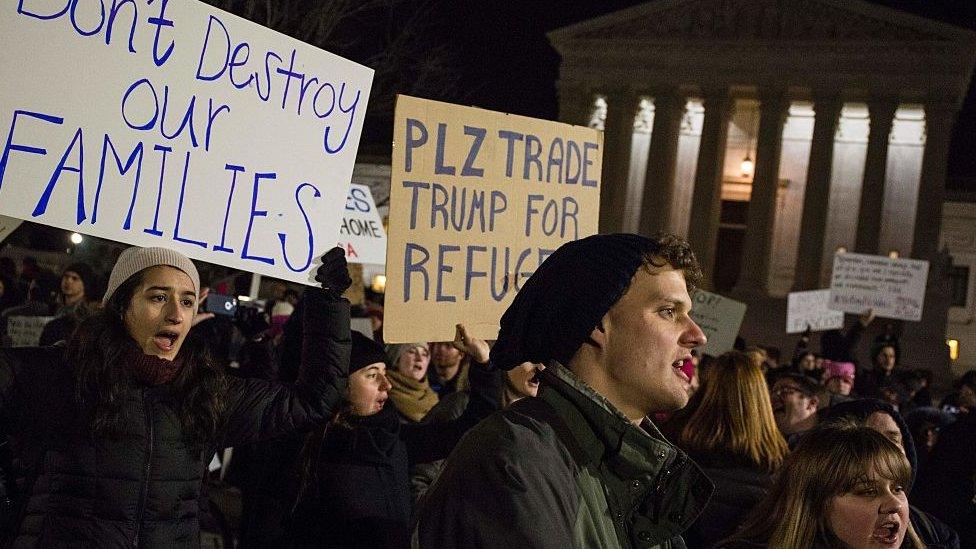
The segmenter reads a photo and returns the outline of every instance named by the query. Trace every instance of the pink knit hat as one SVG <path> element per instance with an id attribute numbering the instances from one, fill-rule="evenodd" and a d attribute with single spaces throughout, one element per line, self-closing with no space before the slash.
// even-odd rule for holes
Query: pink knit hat
<path id="1" fill-rule="evenodd" d="M 845 378 L 848 382 L 853 382 L 855 375 L 855 365 L 851 362 L 839 362 L 827 360 L 824 360 L 825 375 L 824 379 L 826 381 L 836 377 Z"/>

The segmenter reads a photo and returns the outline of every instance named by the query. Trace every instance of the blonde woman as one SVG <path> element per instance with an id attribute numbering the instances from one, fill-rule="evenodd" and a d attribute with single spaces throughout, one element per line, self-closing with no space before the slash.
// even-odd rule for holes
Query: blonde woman
<path id="1" fill-rule="evenodd" d="M 718 357 L 713 365 L 706 370 L 701 403 L 681 432 L 678 443 L 702 468 L 715 485 L 715 491 L 707 507 L 685 535 L 689 547 L 707 547 L 731 534 L 754 505 L 764 497 L 772 485 L 772 474 L 780 468 L 789 450 L 785 440 L 776 427 L 768 389 L 759 363 L 744 353 L 732 351 Z"/>
<path id="2" fill-rule="evenodd" d="M 911 478 L 911 468 L 901 449 L 879 432 L 850 423 L 839 423 L 818 428 L 806 435 L 784 464 L 769 495 L 753 510 L 738 533 L 720 546 L 728 549 L 752 547 L 794 548 L 896 548 L 901 547 L 924 548 L 909 520 L 909 507 L 905 490 Z"/>

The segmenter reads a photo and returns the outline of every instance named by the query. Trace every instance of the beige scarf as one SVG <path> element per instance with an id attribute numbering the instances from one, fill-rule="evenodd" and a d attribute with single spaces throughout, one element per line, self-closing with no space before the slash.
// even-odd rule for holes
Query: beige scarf
<path id="1" fill-rule="evenodd" d="M 404 416 L 415 422 L 421 421 L 426 415 L 438 402 L 438 394 L 432 390 L 426 378 L 421 381 L 417 381 L 394 370 L 387 370 L 386 374 L 392 387 L 389 393 L 398 411 Z"/>

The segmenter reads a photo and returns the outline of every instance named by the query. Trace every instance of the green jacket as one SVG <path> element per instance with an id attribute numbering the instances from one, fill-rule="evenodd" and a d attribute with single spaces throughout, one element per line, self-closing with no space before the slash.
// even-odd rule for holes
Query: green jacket
<path id="1" fill-rule="evenodd" d="M 538 399 L 524 398 L 507 410 L 491 416 L 466 435 L 448 460 L 445 470 L 422 501 L 413 540 L 415 548 L 486 548 L 507 547 L 568 549 L 575 548 L 685 548 L 680 533 L 688 528 L 704 507 L 714 488 L 699 467 L 678 449 L 669 443 L 648 419 L 638 429 L 608 401 L 555 361 L 544 372 Z"/>

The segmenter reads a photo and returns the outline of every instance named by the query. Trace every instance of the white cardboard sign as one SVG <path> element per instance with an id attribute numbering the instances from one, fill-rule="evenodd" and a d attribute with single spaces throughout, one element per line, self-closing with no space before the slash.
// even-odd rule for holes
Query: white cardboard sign
<path id="1" fill-rule="evenodd" d="M 0 215 L 0 244 L 7 238 L 22 224 L 22 220 L 6 216 Z"/>
<path id="2" fill-rule="evenodd" d="M 373 70 L 194 0 L 167 1 L 85 2 L 25 0 L 1 3 L 0 14 L 0 188 L 0 214 L 140 246 L 165 246 L 201 260 L 309 284 L 317 257 L 335 245 L 366 110 Z"/>
<path id="3" fill-rule="evenodd" d="M 787 308 L 787 327 L 786 332 L 790 334 L 806 332 L 808 326 L 813 331 L 822 331 L 842 328 L 844 323 L 844 312 L 829 309 L 830 295 L 830 289 L 797 292 L 792 292 L 788 295 Z"/>
<path id="4" fill-rule="evenodd" d="M 919 321 L 922 313 L 929 265 L 928 261 L 851 253 L 835 254 L 830 292 L 830 308 L 841 311 L 858 314 L 871 308 L 877 317 Z"/>
<path id="5" fill-rule="evenodd" d="M 365 185 L 351 184 L 345 205 L 343 220 L 339 232 L 339 241 L 338 245 L 346 250 L 346 258 L 349 263 L 355 263 L 385 265 L 386 255 L 387 238 L 385 230 L 369 187 Z"/>
<path id="6" fill-rule="evenodd" d="M 11 341 L 11 346 L 15 347 L 34 346 L 38 346 L 44 326 L 54 318 L 50 316 L 10 316 L 8 319 L 7 334 Z"/>
<path id="7" fill-rule="evenodd" d="M 703 331 L 707 338 L 706 345 L 699 350 L 705 354 L 717 356 L 732 349 L 744 317 L 747 306 L 743 303 L 701 290 L 696 290 L 692 296 L 693 305 L 690 315 Z"/>

